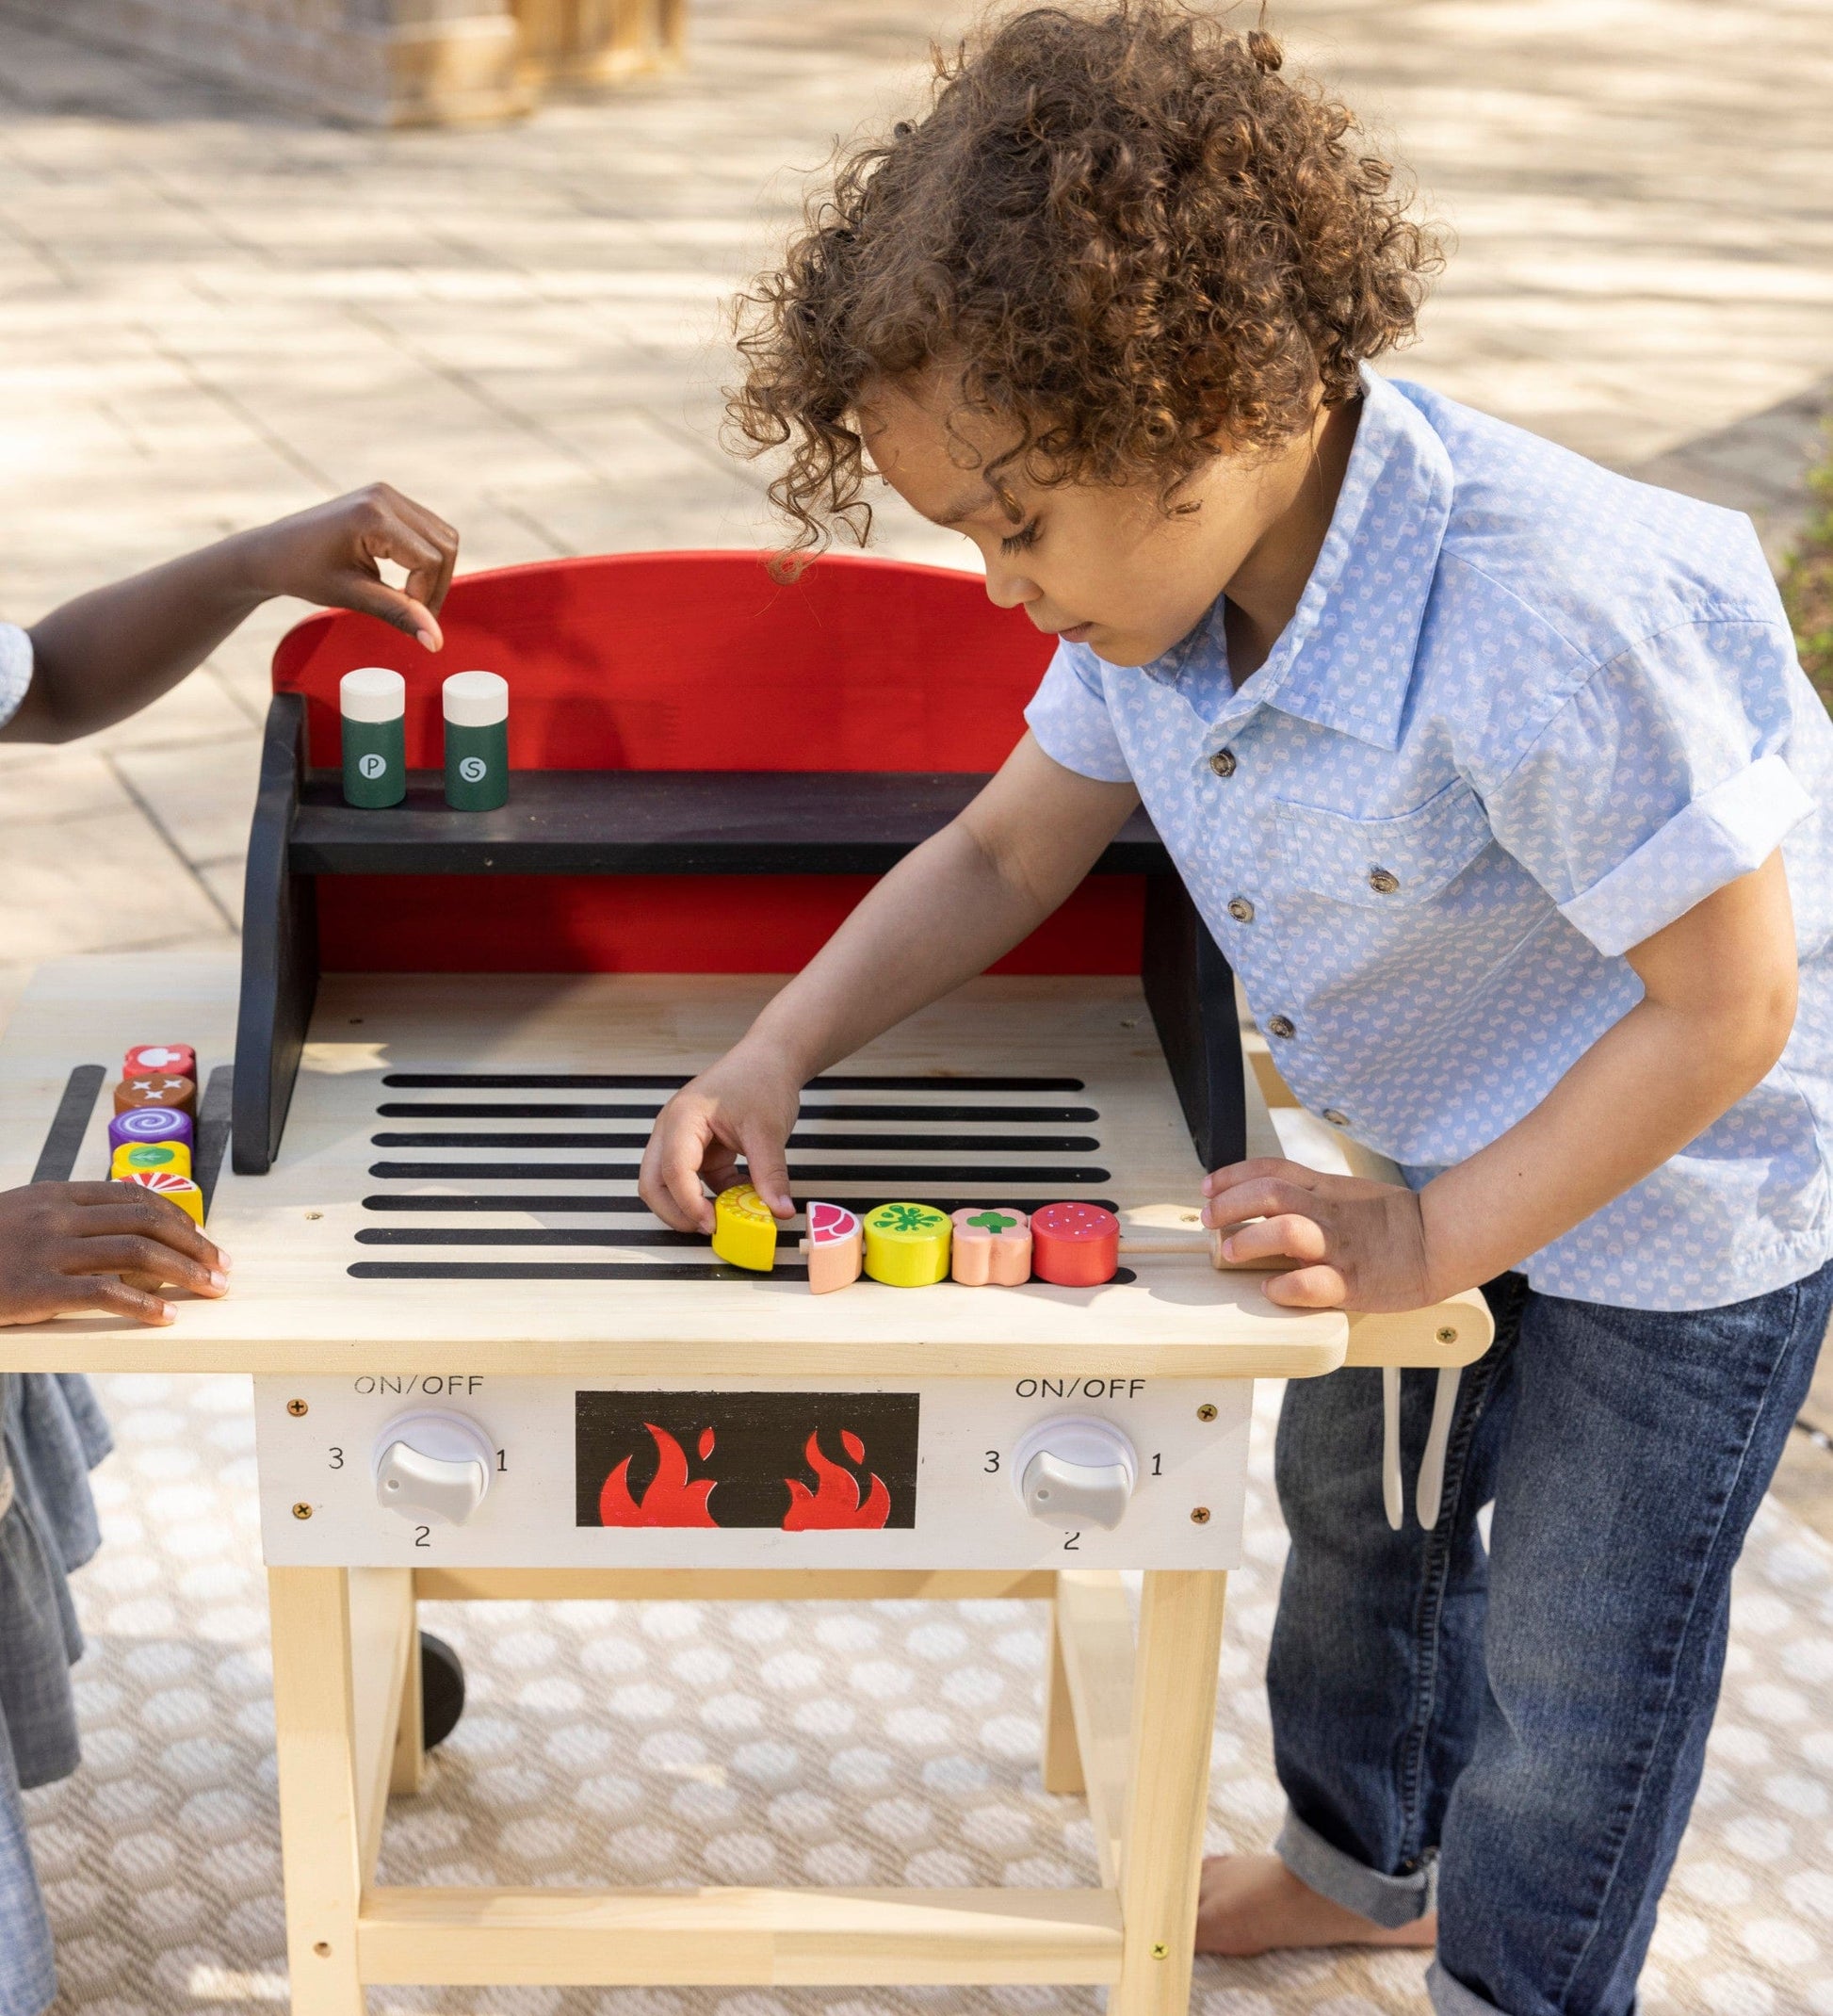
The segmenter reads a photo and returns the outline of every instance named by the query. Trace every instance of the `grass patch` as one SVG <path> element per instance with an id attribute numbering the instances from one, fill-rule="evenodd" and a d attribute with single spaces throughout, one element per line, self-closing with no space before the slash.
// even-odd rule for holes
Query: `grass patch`
<path id="1" fill-rule="evenodd" d="M 1825 424 L 1825 454 L 1807 479 L 1816 504 L 1792 554 L 1782 582 L 1783 598 L 1795 636 L 1803 666 L 1824 701 L 1833 707 L 1833 418 Z"/>

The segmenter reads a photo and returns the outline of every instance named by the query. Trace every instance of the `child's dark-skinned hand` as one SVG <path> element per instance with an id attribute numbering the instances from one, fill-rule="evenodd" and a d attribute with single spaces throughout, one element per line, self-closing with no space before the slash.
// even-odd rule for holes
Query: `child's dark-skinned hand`
<path id="1" fill-rule="evenodd" d="M 1261 1158 L 1218 1169 L 1205 1178 L 1203 1222 L 1213 1228 L 1236 1227 L 1222 1246 L 1224 1260 L 1242 1265 L 1288 1260 L 1297 1264 L 1266 1283 L 1269 1300 L 1293 1308 L 1345 1308 L 1365 1313 L 1413 1309 L 1436 1300 L 1419 1197 L 1406 1187 L 1327 1174 L 1288 1161 Z"/>
<path id="2" fill-rule="evenodd" d="M 406 632 L 431 652 L 444 646 L 437 615 L 450 583 L 458 554 L 459 534 L 437 514 L 379 481 L 342 497 L 244 532 L 65 603 L 29 627 L 33 662 L 30 683 L 14 716 L 0 725 L 0 741 L 64 742 L 94 732 L 144 708 L 188 674 L 264 602 L 284 594 L 370 614 Z M 380 571 L 389 561 L 406 570 L 406 587 L 390 586 Z"/>
<path id="3" fill-rule="evenodd" d="M 435 617 L 449 586 L 458 553 L 459 534 L 433 512 L 381 481 L 353 493 L 239 535 L 233 545 L 241 546 L 251 583 L 265 595 L 284 595 L 373 614 L 414 637 L 430 651 L 439 649 L 443 641 Z M 392 587 L 381 577 L 380 562 L 391 561 L 408 570 L 405 590 Z"/>
<path id="4" fill-rule="evenodd" d="M 126 1316 L 147 1325 L 169 1325 L 173 1312 L 158 1291 L 170 1284 L 210 1298 L 226 1293 L 229 1261 L 187 1214 L 173 1204 L 137 1185 L 108 1181 L 35 1184 L 0 1193 L 0 1325 L 30 1324 L 78 1310 Z"/>

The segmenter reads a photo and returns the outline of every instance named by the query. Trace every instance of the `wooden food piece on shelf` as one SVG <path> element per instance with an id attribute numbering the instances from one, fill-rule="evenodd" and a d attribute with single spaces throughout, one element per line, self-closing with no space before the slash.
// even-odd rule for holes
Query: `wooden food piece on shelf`
<path id="1" fill-rule="evenodd" d="M 154 1075 L 169 1075 L 197 1079 L 195 1050 L 187 1044 L 137 1046 L 126 1052 L 122 1075 L 127 1078 Z"/>
<path id="2" fill-rule="evenodd" d="M 111 1154 L 124 1143 L 181 1142 L 189 1147 L 194 1146 L 194 1128 L 191 1116 L 179 1108 L 161 1106 L 131 1107 L 113 1115 L 108 1126 L 108 1146 Z"/>
<path id="3" fill-rule="evenodd" d="M 176 1140 L 123 1143 L 114 1148 L 111 1160 L 110 1177 L 119 1179 L 142 1172 L 164 1170 L 180 1177 L 190 1178 L 192 1174 L 191 1150 L 186 1143 Z"/>
<path id="4" fill-rule="evenodd" d="M 1029 1215 L 1014 1209 L 958 1209 L 952 1215 L 952 1279 L 965 1285 L 1021 1285 L 1030 1278 L 1032 1253 L 1032 1238 Z"/>
<path id="5" fill-rule="evenodd" d="M 767 1273 L 773 1267 L 778 1228 L 775 1219 L 753 1186 L 745 1184 L 729 1187 L 715 1198 L 715 1227 L 712 1237 L 712 1250 L 718 1258 L 745 1270 Z"/>
<path id="6" fill-rule="evenodd" d="M 115 1088 L 113 1103 L 117 1114 L 138 1109 L 166 1108 L 181 1111 L 194 1121 L 196 1111 L 196 1087 L 193 1079 L 169 1074 L 150 1074 L 122 1080 Z"/>
<path id="7" fill-rule="evenodd" d="M 891 1286 L 911 1287 L 932 1285 L 949 1277 L 951 1225 L 948 1215 L 931 1206 L 908 1202 L 892 1202 L 878 1207 L 864 1219 L 864 1267 L 868 1276 Z"/>
<path id="8" fill-rule="evenodd" d="M 863 1234 L 859 1217 L 843 1206 L 813 1201 L 806 1206 L 808 1233 L 801 1242 L 801 1250 L 807 1256 L 809 1287 L 814 1293 L 826 1293 L 851 1285 L 859 1278 L 863 1264 Z"/>
<path id="9" fill-rule="evenodd" d="M 1039 1279 L 1059 1285 L 1087 1288 L 1111 1280 L 1118 1268 L 1120 1227 L 1117 1215 L 1096 1205 L 1072 1201 L 1049 1205 L 1032 1216 L 1032 1270 Z"/>
<path id="10" fill-rule="evenodd" d="M 198 1185 L 188 1178 L 172 1174 L 165 1170 L 136 1171 L 120 1179 L 153 1191 L 187 1212 L 201 1227 L 204 1222 L 203 1196 Z"/>

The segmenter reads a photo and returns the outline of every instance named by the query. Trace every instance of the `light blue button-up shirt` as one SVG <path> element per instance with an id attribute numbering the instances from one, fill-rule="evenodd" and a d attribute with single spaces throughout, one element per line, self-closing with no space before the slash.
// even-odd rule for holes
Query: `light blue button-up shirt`
<path id="1" fill-rule="evenodd" d="M 1565 1296 L 1652 1310 L 1714 1307 L 1772 1291 L 1815 1270 L 1833 1251 L 1833 726 L 1800 669 L 1773 579 L 1746 518 L 1610 474 L 1570 452 L 1429 392 L 1366 373 L 1360 425 L 1332 523 L 1300 606 L 1265 662 L 1236 691 L 1227 669 L 1222 606 L 1170 653 L 1144 668 L 1113 668 L 1082 645 L 1061 646 L 1026 717 L 1046 753 L 1079 774 L 1136 784 L 1203 917 L 1234 965 L 1282 1072 L 1304 1105 L 1400 1162 L 1416 1184 L 1471 1155 L 1521 1118 L 1643 993 L 1624 953 L 1783 846 L 1797 925 L 1801 1003 L 1786 1054 L 1762 1083 L 1656 1173 L 1524 1263 L 1535 1288 Z"/>

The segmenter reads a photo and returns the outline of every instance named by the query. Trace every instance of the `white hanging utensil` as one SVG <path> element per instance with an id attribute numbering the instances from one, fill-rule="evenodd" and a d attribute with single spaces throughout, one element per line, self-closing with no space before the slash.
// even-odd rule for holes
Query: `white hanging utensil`
<path id="1" fill-rule="evenodd" d="M 1382 1370 L 1383 1392 L 1383 1500 L 1388 1524 L 1392 1530 L 1399 1531 L 1403 1525 L 1404 1498 L 1401 1466 L 1400 1425 L 1401 1372 L 1398 1366 L 1384 1366 Z"/>
<path id="2" fill-rule="evenodd" d="M 1446 1366 L 1438 1371 L 1433 1413 L 1427 1441 L 1418 1480 L 1416 1509 L 1420 1525 L 1429 1531 L 1436 1526 L 1440 1516 L 1446 1456 L 1459 1390 L 1460 1369 Z"/>

